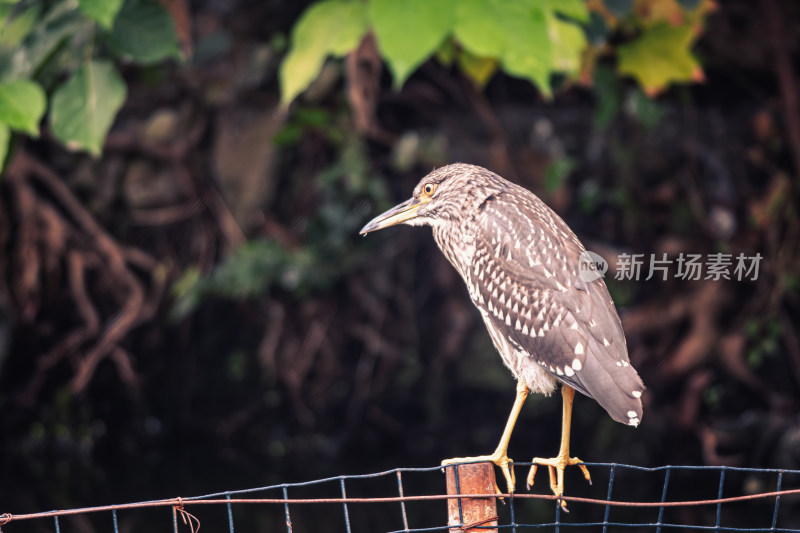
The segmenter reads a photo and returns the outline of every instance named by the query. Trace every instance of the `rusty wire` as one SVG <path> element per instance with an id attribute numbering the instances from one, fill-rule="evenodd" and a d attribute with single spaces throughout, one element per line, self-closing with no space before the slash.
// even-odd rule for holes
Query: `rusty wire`
<path id="1" fill-rule="evenodd" d="M 291 483 L 238 491 L 231 491 L 193 497 L 178 497 L 165 499 L 22 514 L 0 513 L 0 527 L 13 522 L 27 520 L 94 513 L 147 508 L 172 507 L 174 522 L 179 514 L 184 523 L 190 526 L 192 533 L 197 533 L 200 521 L 184 508 L 195 505 L 227 505 L 230 519 L 230 505 L 238 504 L 283 505 L 286 509 L 288 530 L 291 531 L 291 523 L 288 511 L 288 505 L 308 505 L 339 504 L 345 507 L 349 504 L 405 503 L 427 501 L 439 501 L 457 498 L 504 498 L 511 502 L 515 500 L 535 500 L 556 501 L 556 497 L 549 494 L 526 493 L 448 494 L 405 495 L 400 472 L 413 471 L 429 472 L 439 470 L 439 467 L 427 468 L 396 469 L 380 473 L 350 476 L 341 476 L 301 483 Z M 667 483 L 672 469 L 691 470 L 721 470 L 720 492 L 717 498 L 697 500 L 655 501 L 628 501 L 616 500 L 604 499 L 570 496 L 563 496 L 564 501 L 597 505 L 604 507 L 673 508 L 717 505 L 719 514 L 720 505 L 775 498 L 777 504 L 783 497 L 800 495 L 800 488 L 781 489 L 780 479 L 785 474 L 800 474 L 800 471 L 780 469 L 760 469 L 748 468 L 669 466 L 648 468 L 610 463 L 587 463 L 588 466 L 602 466 L 611 467 L 612 473 L 609 483 L 613 485 L 613 472 L 618 466 L 636 470 L 653 472 L 662 470 L 667 472 Z M 738 471 L 758 473 L 778 473 L 778 490 L 750 494 L 722 497 L 722 483 L 724 471 Z M 399 496 L 348 497 L 344 489 L 344 480 L 373 478 L 396 473 L 398 481 Z M 342 491 L 342 497 L 310 498 L 289 498 L 286 488 L 307 486 L 339 480 Z M 277 489 L 283 489 L 283 498 L 248 498 L 231 496 Z M 404 531 L 414 531 L 409 529 L 403 511 Z"/>
<path id="2" fill-rule="evenodd" d="M 85 507 L 16 515 L 10 513 L 0 514 L 0 526 L 16 521 L 70 515 L 155 507 L 175 507 L 179 513 L 184 506 L 193 505 L 221 505 L 247 503 L 264 505 L 346 503 L 389 503 L 446 500 L 456 498 L 508 498 L 538 500 L 558 500 L 551 494 L 501 494 L 427 494 L 415 496 L 392 496 L 365 498 L 225 498 L 202 500 L 192 500 L 180 497 L 158 500 L 91 507 Z M 800 494 L 800 488 L 774 491 L 705 500 L 696 500 L 661 502 L 631 502 L 590 498 L 583 498 L 579 496 L 563 496 L 564 501 L 623 507 L 693 507 L 701 505 L 714 505 L 788 496 Z"/>
<path id="3" fill-rule="evenodd" d="M 476 499 L 485 498 L 504 498 L 545 500 L 556 501 L 556 496 L 547 494 L 493 493 L 489 494 L 442 494 L 387 497 L 310 498 L 237 498 L 213 499 L 190 499 L 179 497 L 159 500 L 41 512 L 15 515 L 8 513 L 0 515 L 0 526 L 16 521 L 109 511 L 174 506 L 179 513 L 185 506 L 193 505 L 262 504 L 341 504 L 346 503 L 361 504 L 410 502 L 444 500 L 463 497 Z M 654 508 L 663 507 L 683 507 L 724 504 L 794 495 L 800 495 L 800 489 L 782 490 L 722 498 L 699 500 L 651 502 L 617 501 L 582 497 L 564 496 L 564 501 L 585 503 L 606 506 Z"/>

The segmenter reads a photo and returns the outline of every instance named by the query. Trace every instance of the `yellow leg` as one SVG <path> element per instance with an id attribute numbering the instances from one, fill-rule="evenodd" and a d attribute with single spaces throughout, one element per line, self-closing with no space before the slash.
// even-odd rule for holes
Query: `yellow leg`
<path id="1" fill-rule="evenodd" d="M 513 493 L 515 489 L 515 479 L 513 471 L 510 467 L 514 463 L 507 455 L 508 446 L 513 429 L 524 402 L 529 393 L 529 389 L 522 381 L 518 381 L 517 385 L 515 401 L 499 443 L 495 451 L 490 455 L 446 459 L 441 462 L 442 466 L 464 463 L 486 461 L 491 462 L 500 467 L 506 480 L 509 493 Z"/>
<path id="2" fill-rule="evenodd" d="M 569 457 L 569 447 L 572 407 L 575 391 L 572 387 L 562 384 L 561 391 L 563 404 L 562 419 L 562 432 L 560 448 L 557 456 L 553 458 L 534 458 L 527 480 L 527 485 L 529 489 L 533 484 L 538 465 L 549 466 L 550 487 L 553 493 L 559 498 L 562 508 L 566 510 L 566 505 L 563 499 L 563 480 L 565 467 L 569 465 L 578 465 L 587 481 L 591 484 L 591 479 L 588 469 L 578 457 Z"/>

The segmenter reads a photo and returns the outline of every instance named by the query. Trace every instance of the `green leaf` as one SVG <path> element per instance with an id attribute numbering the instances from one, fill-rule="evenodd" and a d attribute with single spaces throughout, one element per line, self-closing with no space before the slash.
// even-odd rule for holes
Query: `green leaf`
<path id="1" fill-rule="evenodd" d="M 13 129 L 22 131 L 34 137 L 39 137 L 39 123 L 46 108 L 46 96 L 44 90 L 35 82 L 28 80 L 20 80 L 10 82 L 0 83 L 0 121 Z"/>
<path id="2" fill-rule="evenodd" d="M 462 0 L 457 4 L 454 34 L 457 39 L 464 47 L 477 56 L 498 58 L 507 73 L 532 81 L 547 97 L 551 93 L 549 79 L 552 69 L 552 49 L 544 12 L 538 3 L 520 0 Z"/>
<path id="3" fill-rule="evenodd" d="M 544 14 L 541 10 L 534 9 L 527 13 L 520 13 L 515 19 L 507 21 L 508 35 L 511 44 L 500 59 L 504 68 L 508 73 L 531 81 L 538 87 L 545 97 L 551 97 L 550 76 L 553 70 L 552 57 L 552 44 L 548 35 L 548 29 Z"/>
<path id="4" fill-rule="evenodd" d="M 281 65 L 279 75 L 281 90 L 281 103 L 287 106 L 298 95 L 307 88 L 317 76 L 327 56 L 341 56 L 356 48 L 368 27 L 366 9 L 366 4 L 357 0 L 324 0 L 311 6 L 303 13 L 293 29 L 291 49 Z"/>
<path id="5" fill-rule="evenodd" d="M 698 63 L 690 51 L 693 41 L 694 32 L 691 25 L 677 26 L 662 22 L 649 26 L 635 41 L 617 46 L 619 72 L 633 76 L 649 96 L 656 94 L 672 83 L 693 81 L 702 78 L 702 72 Z"/>
<path id="6" fill-rule="evenodd" d="M 0 53 L 0 80 L 8 81 L 26 78 L 32 78 L 68 37 L 86 31 L 92 23 L 82 16 L 71 2 L 64 0 L 55 4 L 43 17 L 31 32 L 25 37 L 20 45 L 15 47 L 8 53 Z"/>
<path id="7" fill-rule="evenodd" d="M 99 156 L 107 133 L 125 99 L 127 90 L 123 80 L 111 62 L 98 60 L 93 60 L 87 62 L 68 80 L 53 93 L 51 104 L 50 125 L 54 135 L 72 150 L 85 149 L 95 156 Z"/>
<path id="8" fill-rule="evenodd" d="M 29 4 L 24 6 L 22 2 L 10 3 L 0 2 L 0 47 L 6 48 L 18 45 L 23 39 L 34 27 L 39 15 L 41 8 L 41 4 Z"/>
<path id="9" fill-rule="evenodd" d="M 582 62 L 581 55 L 587 44 L 584 32 L 580 27 L 574 24 L 560 19 L 552 14 L 547 14 L 548 32 L 552 46 L 553 54 L 552 59 L 553 69 L 572 75 L 577 74 L 580 70 Z"/>
<path id="10" fill-rule="evenodd" d="M 9 152 L 11 140 L 11 133 L 9 128 L 4 124 L 0 123 L 0 175 L 5 167 L 6 160 Z"/>
<path id="11" fill-rule="evenodd" d="M 463 0 L 456 5 L 455 15 L 454 36 L 462 45 L 477 56 L 501 58 L 508 45 L 508 31 L 503 26 L 504 19 L 509 18 L 508 8 L 513 5 L 518 7 L 517 2 L 502 3 L 494 1 L 476 0 Z"/>
<path id="12" fill-rule="evenodd" d="M 123 0 L 78 0 L 79 7 L 85 14 L 97 22 L 106 29 L 111 29 L 115 19 L 123 4 Z"/>
<path id="13" fill-rule="evenodd" d="M 180 57 L 177 37 L 171 16 L 163 6 L 155 0 L 129 0 L 124 3 L 115 20 L 111 32 L 107 35 L 107 39 L 113 50 L 121 56 L 142 64 L 153 64 L 171 57 Z"/>
<path id="14" fill-rule="evenodd" d="M 478 57 L 467 50 L 462 50 L 458 55 L 458 63 L 459 67 L 479 88 L 483 88 L 497 70 L 498 66 L 498 61 L 493 58 Z"/>
<path id="15" fill-rule="evenodd" d="M 370 4 L 370 16 L 380 50 L 393 75 L 395 88 L 400 87 L 411 73 L 435 52 L 452 30 L 454 15 L 454 6 L 452 0 L 407 0 L 400 2 L 396 0 L 373 0 Z"/>

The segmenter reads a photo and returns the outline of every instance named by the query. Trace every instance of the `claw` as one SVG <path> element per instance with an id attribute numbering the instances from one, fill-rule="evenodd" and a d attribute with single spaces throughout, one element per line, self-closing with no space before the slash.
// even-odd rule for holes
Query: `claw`
<path id="1" fill-rule="evenodd" d="M 592 483 L 592 482 L 590 474 L 588 469 L 585 464 L 584 465 L 581 461 L 578 465 L 582 472 L 584 476 L 584 477 L 591 487 Z"/>
<path id="2" fill-rule="evenodd" d="M 530 470 L 526 480 L 526 486 L 527 490 L 531 489 L 534 483 L 534 479 L 538 466 L 537 464 L 533 464 Z"/>
<path id="3" fill-rule="evenodd" d="M 564 511 L 568 512 L 564 498 L 563 500 L 564 471 L 567 466 L 576 465 L 580 468 L 586 480 L 591 484 L 591 478 L 587 467 L 578 457 L 560 456 L 552 458 L 533 458 L 533 464 L 527 477 L 527 486 L 529 490 L 533 486 L 535 474 L 539 465 L 548 466 L 549 475 L 550 489 L 557 498 L 559 503 Z"/>

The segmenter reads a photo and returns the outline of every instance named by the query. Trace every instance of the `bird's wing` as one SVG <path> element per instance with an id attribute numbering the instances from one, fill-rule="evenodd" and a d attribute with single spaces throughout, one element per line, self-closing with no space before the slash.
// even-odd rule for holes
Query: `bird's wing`
<path id="1" fill-rule="evenodd" d="M 531 193 L 521 188 L 513 192 L 513 198 L 505 193 L 494 196 L 484 204 L 475 217 L 475 253 L 467 281 L 473 302 L 487 314 L 493 325 L 521 356 L 532 358 L 558 379 L 597 401 L 619 422 L 635 425 L 642 419 L 641 395 L 644 385 L 629 361 L 623 330 L 609 293 L 602 279 L 583 281 L 579 275 L 579 256 L 585 250 L 574 234 L 556 214 Z"/>

